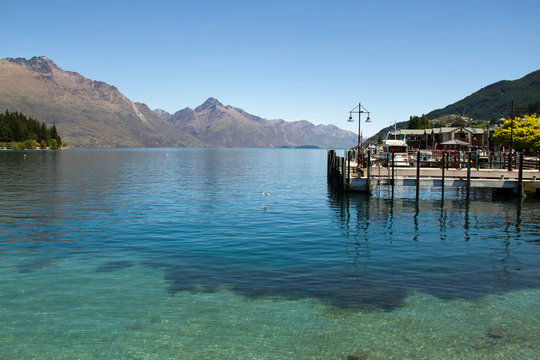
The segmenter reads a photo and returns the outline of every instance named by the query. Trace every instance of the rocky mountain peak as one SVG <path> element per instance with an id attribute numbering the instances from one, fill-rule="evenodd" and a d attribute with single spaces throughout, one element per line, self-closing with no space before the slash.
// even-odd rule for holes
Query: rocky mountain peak
<path id="1" fill-rule="evenodd" d="M 32 71 L 44 74 L 49 74 L 53 72 L 53 70 L 59 70 L 59 67 L 51 60 L 44 56 L 37 56 L 27 60 L 24 58 L 8 58 L 7 60 L 13 63 L 18 64 Z"/>
<path id="2" fill-rule="evenodd" d="M 216 107 L 217 106 L 223 106 L 221 107 L 225 106 L 216 99 L 212 97 L 210 97 L 201 105 L 196 108 L 195 111 L 199 112 L 200 111 L 208 110 Z"/>
<path id="3" fill-rule="evenodd" d="M 153 110 L 154 115 L 155 114 L 160 118 L 164 120 L 168 120 L 171 118 L 172 114 L 171 114 L 166 111 L 162 109 L 157 109 Z"/>

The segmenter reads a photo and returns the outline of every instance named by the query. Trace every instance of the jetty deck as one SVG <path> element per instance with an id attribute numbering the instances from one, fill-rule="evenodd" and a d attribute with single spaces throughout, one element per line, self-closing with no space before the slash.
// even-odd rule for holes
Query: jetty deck
<path id="1" fill-rule="evenodd" d="M 497 189 L 504 189 L 516 195 L 524 196 L 531 193 L 537 193 L 540 186 L 540 160 L 525 162 L 523 155 L 518 153 L 516 159 L 512 159 L 509 172 L 507 160 L 482 163 L 483 169 L 472 153 L 463 154 L 458 162 L 442 154 L 437 162 L 424 163 L 420 161 L 412 162 L 416 166 L 402 167 L 393 166 L 391 159 L 380 161 L 356 161 L 356 155 L 346 150 L 343 157 L 337 156 L 335 150 L 328 150 L 328 177 L 333 183 L 347 191 L 358 192 L 368 192 L 380 186 L 409 186 L 416 187 L 417 195 L 421 188 L 429 187 L 450 188 L 465 188 L 467 191 L 472 188 Z"/>

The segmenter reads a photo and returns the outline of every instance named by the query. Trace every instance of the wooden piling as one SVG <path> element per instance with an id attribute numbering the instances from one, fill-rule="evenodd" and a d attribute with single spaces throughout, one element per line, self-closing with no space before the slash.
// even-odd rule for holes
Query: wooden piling
<path id="1" fill-rule="evenodd" d="M 340 178 L 342 187 L 346 186 L 345 185 L 346 178 L 345 163 L 345 158 L 343 157 L 344 158 L 340 158 L 340 164 L 341 174 Z"/>
<path id="2" fill-rule="evenodd" d="M 442 156 L 442 176 L 441 174 L 442 180 L 441 185 L 442 189 L 442 193 L 444 197 L 445 176 L 445 168 L 446 164 L 445 163 L 446 155 L 443 151 Z"/>
<path id="3" fill-rule="evenodd" d="M 371 166 L 371 154 L 370 150 L 368 150 L 367 155 L 367 174 L 367 179 L 368 189 L 371 190 L 370 176 Z"/>
<path id="4" fill-rule="evenodd" d="M 417 199 L 419 195 L 420 175 L 420 163 L 421 161 L 420 156 L 420 152 L 418 149 L 417 154 L 416 179 L 416 195 Z"/>
<path id="5" fill-rule="evenodd" d="M 350 172 L 350 167 L 351 169 L 350 162 L 351 164 L 350 157 L 350 152 L 351 151 L 347 152 L 347 184 L 350 184 L 351 179 Z"/>
<path id="6" fill-rule="evenodd" d="M 467 173 L 466 192 L 466 197 L 468 201 L 470 194 L 471 173 L 471 155 L 470 151 L 467 155 Z"/>
<path id="7" fill-rule="evenodd" d="M 394 186 L 395 172 L 395 153 L 392 152 L 392 165 L 391 163 L 392 169 L 392 187 Z"/>
<path id="8" fill-rule="evenodd" d="M 524 151 L 521 151 L 519 154 L 519 163 L 518 182 L 518 192 L 519 196 L 524 197 L 523 184 L 523 165 L 524 155 Z"/>

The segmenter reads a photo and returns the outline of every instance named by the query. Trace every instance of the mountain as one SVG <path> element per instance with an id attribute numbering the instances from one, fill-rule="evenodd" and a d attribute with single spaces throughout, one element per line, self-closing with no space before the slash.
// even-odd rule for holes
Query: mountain
<path id="1" fill-rule="evenodd" d="M 457 116 L 463 118 L 467 121 L 477 120 L 486 121 L 500 118 L 501 114 L 501 110 L 505 110 L 505 116 L 508 116 L 512 100 L 514 100 L 517 108 L 526 109 L 535 112 L 540 105 L 540 69 L 527 75 L 517 80 L 509 81 L 505 80 L 494 83 L 477 91 L 461 100 L 447 106 L 442 109 L 433 110 L 427 114 L 432 124 L 442 123 L 446 126 L 450 126 Z M 381 130 L 376 134 L 370 137 L 367 141 L 371 143 L 376 142 L 380 137 L 385 138 L 386 134 L 394 129 L 394 124 Z M 404 129 L 408 128 L 409 121 L 403 121 L 396 124 L 397 129 Z"/>
<path id="2" fill-rule="evenodd" d="M 230 147 L 282 147 L 289 146 L 293 147 L 305 145 L 316 145 L 322 147 L 340 147 L 347 148 L 352 146 L 356 143 L 357 137 L 354 133 L 340 129 L 333 125 L 316 125 L 304 120 L 300 121 L 268 120 L 248 113 L 241 109 L 224 105 L 214 98 L 210 98 L 194 109 L 188 108 L 183 109 L 171 115 L 168 122 L 178 129 L 184 131 L 203 142 L 211 146 Z"/>
<path id="3" fill-rule="evenodd" d="M 509 108 L 512 100 L 514 100 L 517 106 L 524 107 L 529 104 L 540 100 L 540 69 L 527 75 L 520 79 L 511 81 L 506 80 L 500 81 L 483 88 L 459 101 L 440 109 L 434 110 L 427 114 L 430 120 L 441 117 L 445 115 L 456 114 L 471 117 L 475 119 L 485 120 L 498 119 L 501 115 L 500 110 Z"/>
<path id="4" fill-rule="evenodd" d="M 49 125 L 55 124 L 58 131 L 64 142 L 73 147 L 187 147 L 210 146 L 239 147 L 272 147 L 314 145 L 322 147 L 349 147 L 354 145 L 356 137 L 352 132 L 342 130 L 332 125 L 315 125 L 307 121 L 288 122 L 283 120 L 266 120 L 230 106 L 224 106 L 212 97 L 195 109 L 186 108 L 172 115 L 161 109 L 152 111 L 144 104 L 130 101 L 115 87 L 100 81 L 93 81 L 75 72 L 64 71 L 48 58 L 41 56 L 27 60 L 23 58 L 8 58 L 0 60 L 0 110 L 17 111 Z"/>
<path id="5" fill-rule="evenodd" d="M 0 110 L 18 111 L 33 118 L 50 125 L 55 124 L 63 141 L 71 147 L 150 147 L 173 146 L 203 146 L 204 144 L 190 135 L 175 128 L 159 117 L 144 104 L 130 101 L 115 87 L 99 81 L 92 81 L 75 72 L 64 71 L 48 58 L 41 56 L 28 60 L 21 58 L 8 58 L 0 60 Z"/>
<path id="6" fill-rule="evenodd" d="M 157 109 L 153 110 L 154 114 L 160 118 L 167 121 L 170 120 L 170 119 L 172 115 L 166 111 L 161 109 Z"/>

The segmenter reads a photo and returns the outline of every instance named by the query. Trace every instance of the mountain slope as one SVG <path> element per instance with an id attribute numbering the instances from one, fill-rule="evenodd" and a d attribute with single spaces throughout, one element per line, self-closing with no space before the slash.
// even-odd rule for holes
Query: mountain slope
<path id="1" fill-rule="evenodd" d="M 430 119 L 434 119 L 446 115 L 453 114 L 457 114 L 483 120 L 489 120 L 493 118 L 499 118 L 501 109 L 508 108 L 512 100 L 520 106 L 525 106 L 533 102 L 540 100 L 540 69 L 527 75 L 520 79 L 511 81 L 500 81 L 483 88 L 459 101 L 443 108 L 432 111 L 427 114 Z"/>
<path id="2" fill-rule="evenodd" d="M 102 82 L 90 80 L 77 73 L 63 70 L 46 57 L 35 57 L 29 60 L 8 58 L 0 60 L 0 109 L 18 111 L 48 124 L 55 124 L 64 142 L 73 147 L 147 147 L 170 146 L 202 146 L 202 143 L 188 134 L 172 127 L 165 121 L 156 116 L 146 105 L 132 102 L 119 92 L 117 88 Z"/>
<path id="3" fill-rule="evenodd" d="M 352 147 L 355 143 L 357 137 L 354 133 L 340 129 L 332 125 L 315 125 L 307 121 L 299 121 L 289 122 L 282 120 L 267 120 L 248 113 L 241 109 L 223 105 L 216 99 L 210 98 L 201 105 L 194 109 L 186 108 L 171 115 L 168 121 L 178 129 L 182 130 L 211 146 L 234 147 L 274 147 L 312 145 L 323 147 Z"/>

